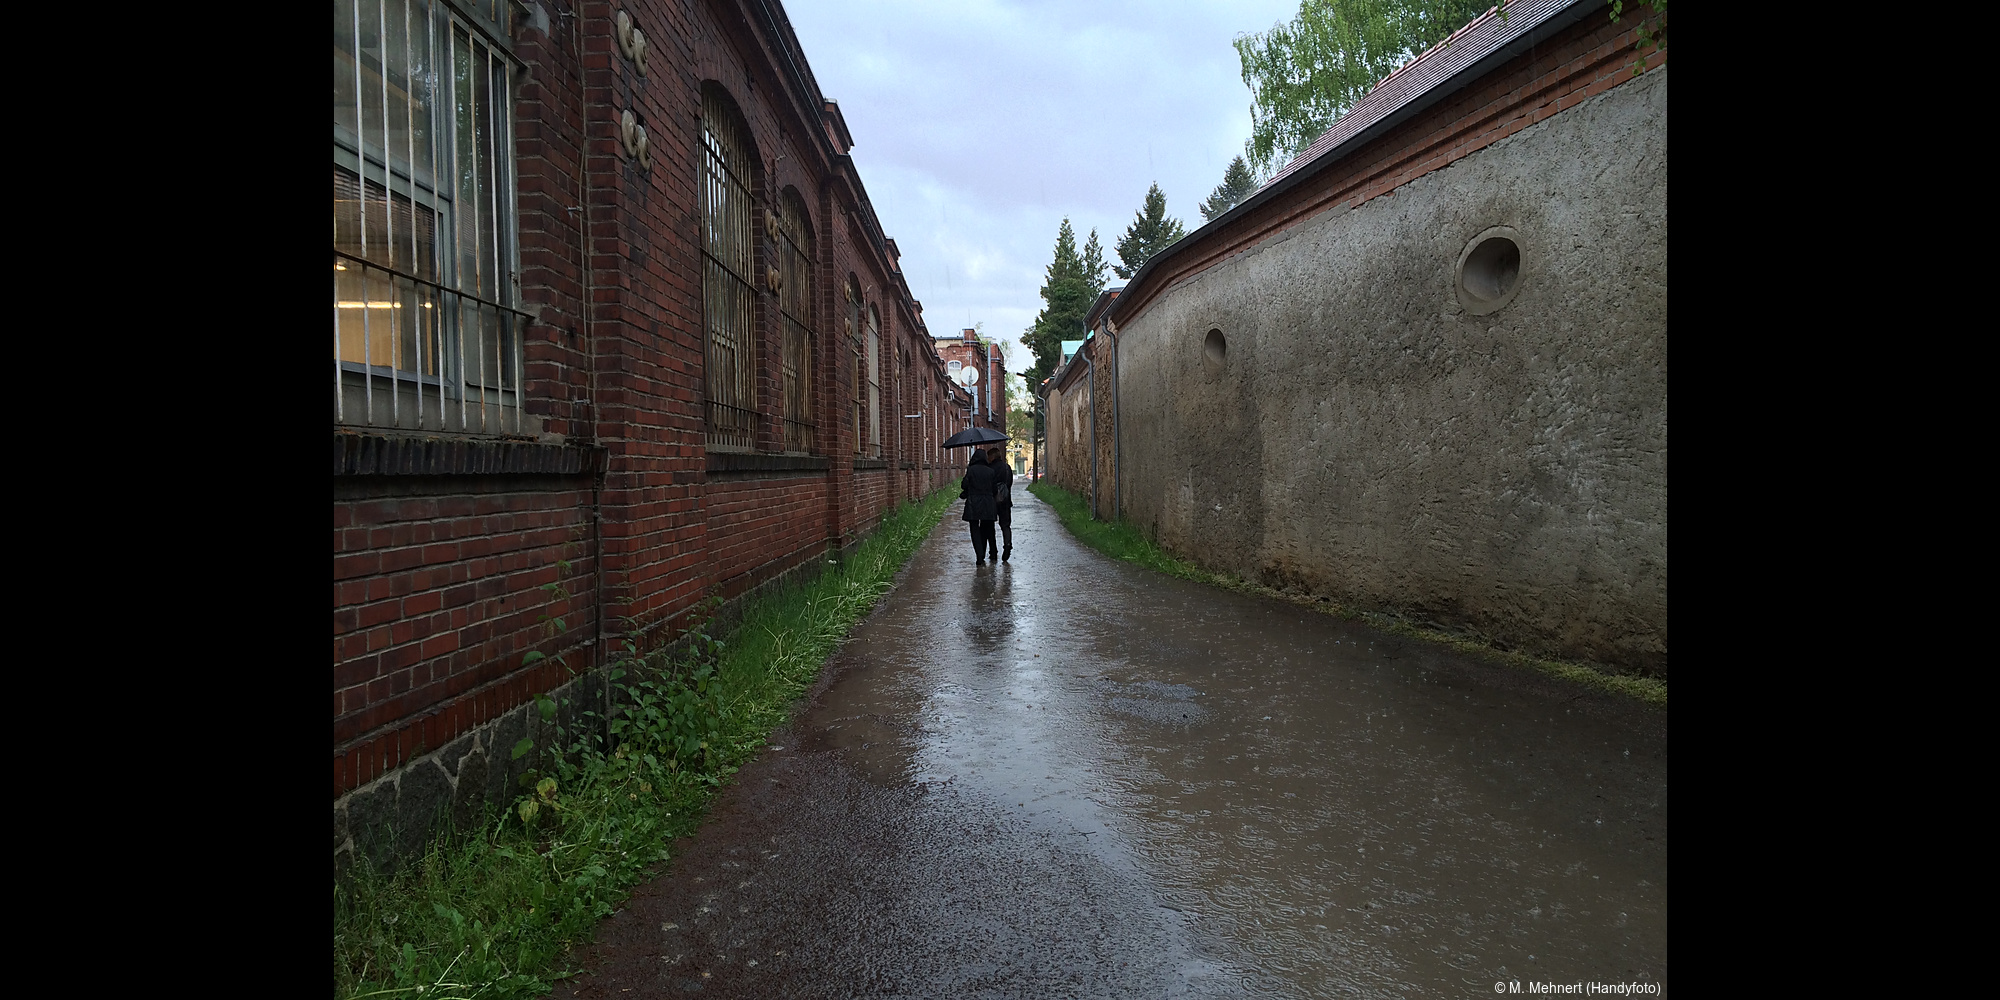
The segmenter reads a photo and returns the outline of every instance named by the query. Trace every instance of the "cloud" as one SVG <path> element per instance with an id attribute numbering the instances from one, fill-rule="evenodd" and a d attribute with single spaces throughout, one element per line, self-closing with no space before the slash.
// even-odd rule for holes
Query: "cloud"
<path id="1" fill-rule="evenodd" d="M 855 140 L 854 157 L 886 233 L 897 240 L 908 281 L 935 336 L 983 322 L 986 335 L 1013 339 L 1013 361 L 1027 362 L 1017 339 L 1043 305 L 1037 295 L 1061 219 L 1069 217 L 1081 241 L 1094 226 L 1108 254 L 1155 180 L 1169 197 L 1169 212 L 1193 226 L 1201 221 L 1197 205 L 1212 190 L 1249 133 L 1249 97 L 1231 40 L 1294 15 L 1297 0 L 1184 3 L 935 2 L 931 0 L 792 0 L 785 8 L 823 93 L 838 101 Z"/>

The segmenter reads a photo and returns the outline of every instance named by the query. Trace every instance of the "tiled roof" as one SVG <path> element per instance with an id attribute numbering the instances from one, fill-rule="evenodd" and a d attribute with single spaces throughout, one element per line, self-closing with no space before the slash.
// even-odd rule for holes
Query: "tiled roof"
<path id="1" fill-rule="evenodd" d="M 1348 113 L 1267 182 L 1266 188 L 1331 151 L 1463 71 L 1571 7 L 1602 0 L 1519 0 L 1507 6 L 1504 17 L 1497 6 L 1488 10 L 1381 81 L 1348 109 Z"/>

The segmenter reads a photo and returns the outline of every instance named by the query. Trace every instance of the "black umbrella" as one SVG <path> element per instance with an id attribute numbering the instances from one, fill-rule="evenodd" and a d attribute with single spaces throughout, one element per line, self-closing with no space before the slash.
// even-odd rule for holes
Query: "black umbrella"
<path id="1" fill-rule="evenodd" d="M 1009 441 L 1009 437 L 1005 434 L 986 427 L 972 427 L 957 433 L 946 439 L 941 446 L 945 450 L 966 446 Z"/>

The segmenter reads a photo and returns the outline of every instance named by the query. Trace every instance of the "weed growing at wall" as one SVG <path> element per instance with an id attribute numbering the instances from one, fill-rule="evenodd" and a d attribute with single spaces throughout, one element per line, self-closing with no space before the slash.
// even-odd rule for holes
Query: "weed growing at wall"
<path id="1" fill-rule="evenodd" d="M 923 501 L 896 509 L 845 563 L 831 564 L 814 579 L 750 603 L 733 634 L 716 637 L 699 625 L 683 636 L 675 654 L 629 646 L 607 672 L 616 704 L 608 724 L 593 709 L 579 712 L 574 733 L 557 729 L 557 748 L 545 748 L 512 807 L 479 829 L 441 837 L 416 862 L 390 874 L 369 871 L 364 863 L 334 890 L 334 984 L 336 997 L 510 998 L 542 995 L 560 977 L 563 956 L 622 901 L 630 887 L 660 870 L 672 838 L 694 833 L 712 796 L 786 717 L 836 647 L 889 588 L 891 579 L 938 523 L 953 495 L 942 490 Z M 536 701 L 546 721 L 563 717 L 554 700 Z M 525 740 L 514 748 L 516 759 L 538 749 Z"/>
<path id="2" fill-rule="evenodd" d="M 1109 556 L 1143 565 L 1167 574 L 1246 593 L 1275 598 L 1362 623 L 1381 631 L 1443 645 L 1456 651 L 1516 667 L 1531 669 L 1582 685 L 1627 696 L 1660 708 L 1667 708 L 1667 684 L 1659 679 L 1607 673 L 1581 664 L 1542 659 L 1517 652 L 1501 651 L 1486 643 L 1415 624 L 1389 614 L 1348 608 L 1324 598 L 1281 591 L 1227 574 L 1214 573 L 1166 554 L 1128 522 L 1092 520 L 1087 499 L 1044 480 L 1030 484 L 1028 491 L 1052 507 L 1067 530 L 1081 542 Z"/>

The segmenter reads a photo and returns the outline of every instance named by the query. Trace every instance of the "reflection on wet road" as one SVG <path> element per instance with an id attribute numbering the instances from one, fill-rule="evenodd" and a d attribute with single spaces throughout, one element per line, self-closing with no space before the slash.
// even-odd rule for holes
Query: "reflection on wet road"
<path id="1" fill-rule="evenodd" d="M 955 509 L 840 654 L 810 709 L 748 768 L 665 878 L 645 888 L 601 932 L 588 975 L 561 995 L 901 997 L 1420 996 L 1491 994 L 1496 980 L 1666 983 L 1666 724 L 1664 714 L 1600 698 L 1283 604 L 1164 577 L 1081 549 L 1043 504 L 1017 489 L 1014 561 L 977 568 Z"/>

